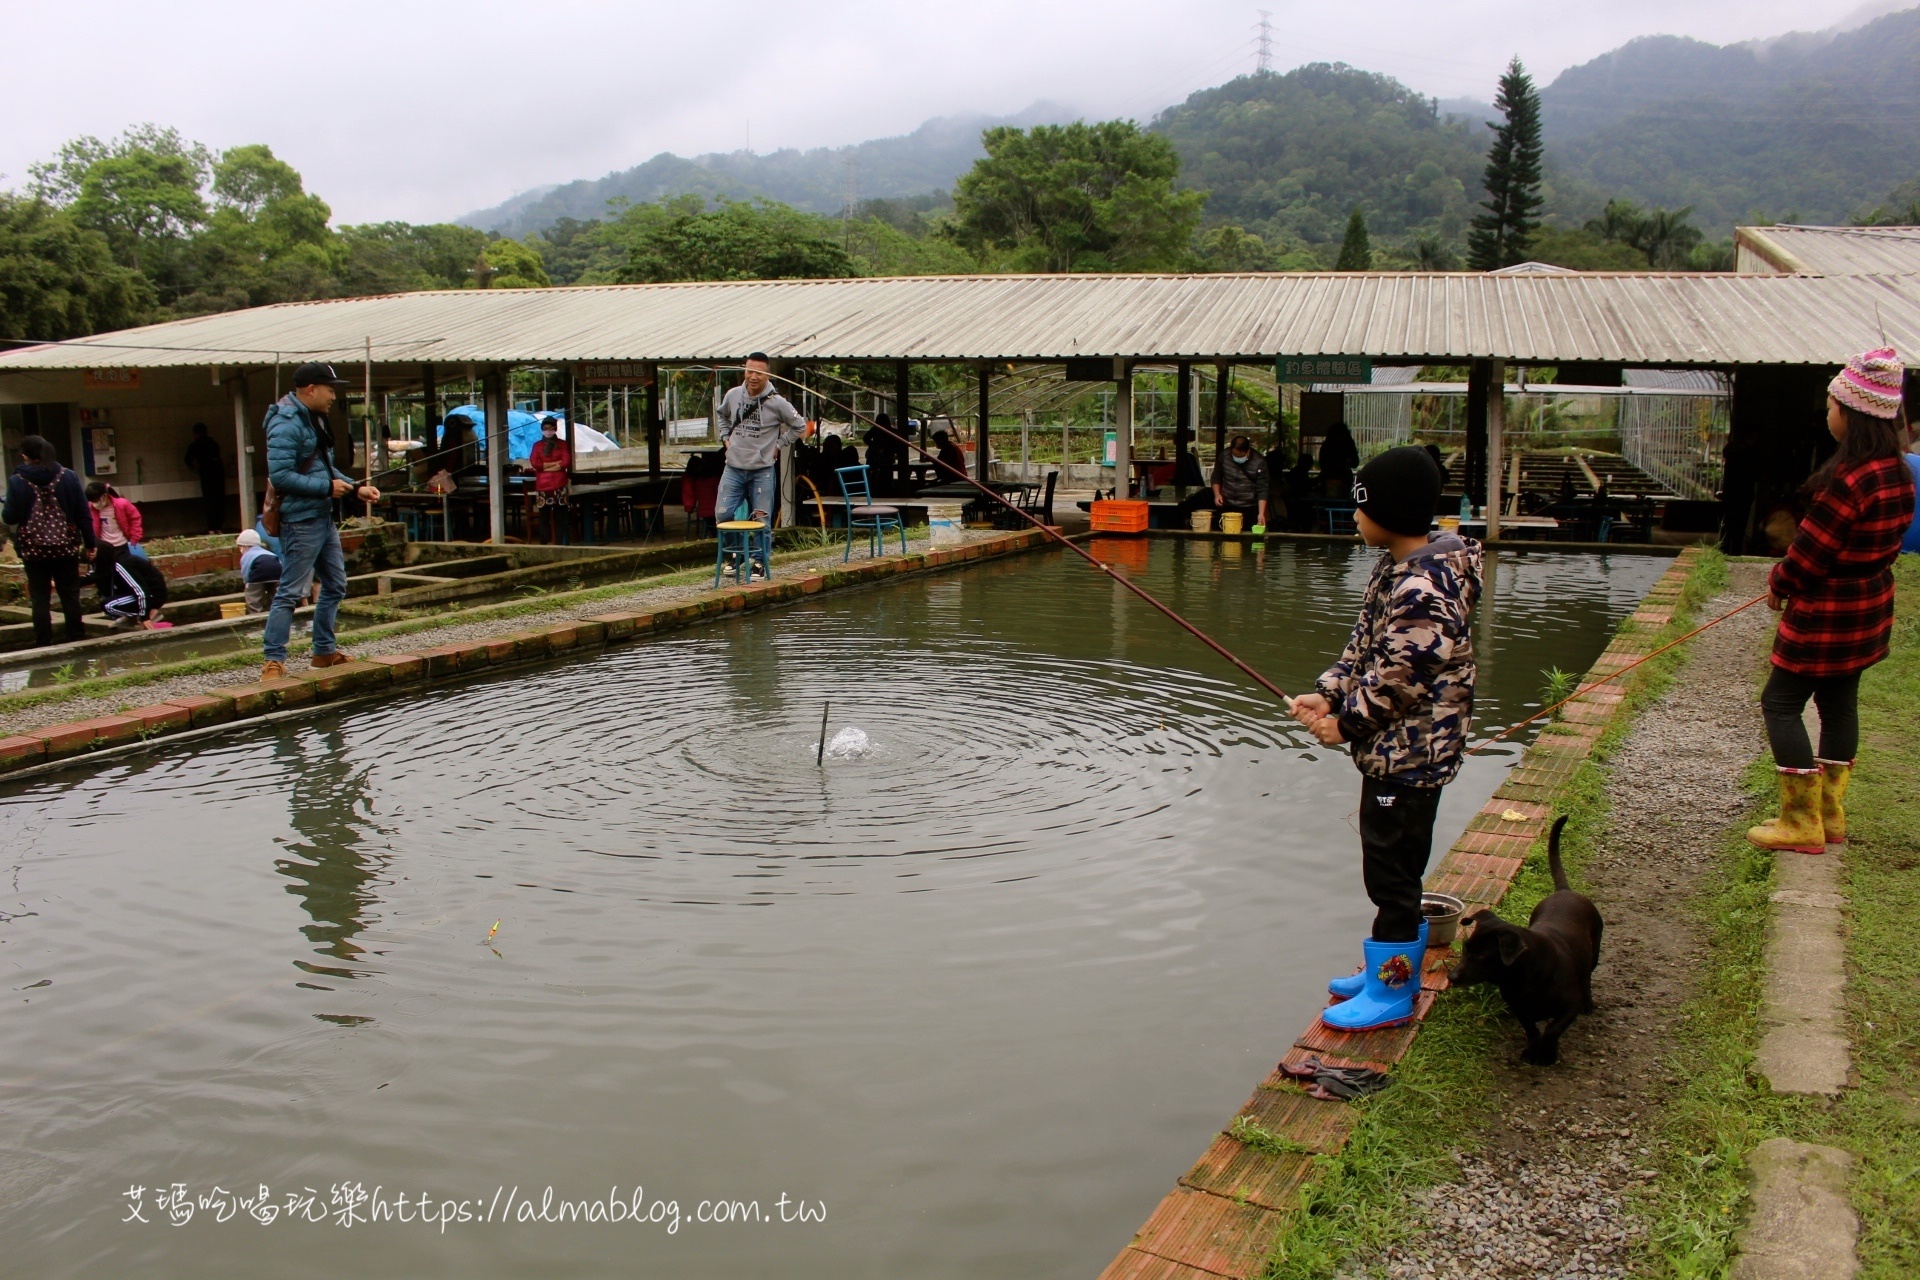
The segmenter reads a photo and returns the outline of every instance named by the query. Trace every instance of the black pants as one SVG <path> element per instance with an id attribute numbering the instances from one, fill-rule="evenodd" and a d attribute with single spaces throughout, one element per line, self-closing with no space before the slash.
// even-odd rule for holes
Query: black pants
<path id="1" fill-rule="evenodd" d="M 86 634 L 82 618 L 78 561 L 74 556 L 52 559 L 28 559 L 23 562 L 29 591 L 36 646 L 53 644 L 53 632 L 50 603 L 52 593 L 57 587 L 64 617 L 66 641 L 84 640 Z"/>
<path id="2" fill-rule="evenodd" d="M 1431 849 L 1433 828 L 1442 788 L 1407 785 L 1363 775 L 1359 823 L 1363 860 L 1363 878 L 1367 894 L 1378 910 L 1371 933 L 1375 941 L 1411 941 L 1418 937 L 1424 876 Z"/>
<path id="3" fill-rule="evenodd" d="M 1817 763 L 1801 715 L 1810 696 L 1816 705 L 1820 723 L 1819 759 L 1850 763 L 1857 754 L 1859 735 L 1857 693 L 1861 673 L 1822 678 L 1799 675 L 1774 666 L 1760 698 L 1763 714 L 1774 762 L 1780 768 L 1811 769 Z"/>
<path id="4" fill-rule="evenodd" d="M 208 531 L 214 533 L 223 531 L 225 507 L 224 479 L 219 482 L 211 484 L 203 480 L 202 485 L 203 512 Z"/>

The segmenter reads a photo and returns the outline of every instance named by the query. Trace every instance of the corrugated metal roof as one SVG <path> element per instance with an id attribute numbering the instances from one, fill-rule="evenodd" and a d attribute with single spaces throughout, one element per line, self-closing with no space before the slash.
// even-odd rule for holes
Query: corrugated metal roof
<path id="1" fill-rule="evenodd" d="M 257 365 L 313 358 L 357 362 L 370 336 L 376 362 L 549 362 L 613 359 L 689 362 L 737 359 L 753 349 L 796 360 L 1058 360 L 1076 356 L 1264 360 L 1280 355 L 1367 355 L 1378 359 L 1450 364 L 1481 356 L 1542 365 L 1571 360 L 1655 365 L 1836 364 L 1887 336 L 1904 350 L 1920 349 L 1920 275 L 1832 277 L 1632 273 L 1502 276 L 1472 273 L 1276 273 L 1231 275 L 1027 275 L 708 283 L 418 293 L 261 307 L 0 354 L 0 370 Z"/>
<path id="2" fill-rule="evenodd" d="M 1736 239 L 1740 271 L 1798 272 L 1822 275 L 1858 275 L 1920 273 L 1920 227 L 1841 227 L 1780 225 L 1737 228 Z"/>

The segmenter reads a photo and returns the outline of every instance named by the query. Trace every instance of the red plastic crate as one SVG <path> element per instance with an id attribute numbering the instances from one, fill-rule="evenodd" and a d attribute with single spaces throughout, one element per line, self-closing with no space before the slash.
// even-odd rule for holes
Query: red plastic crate
<path id="1" fill-rule="evenodd" d="M 1142 500 L 1107 499 L 1094 501 L 1090 507 L 1091 531 L 1133 533 L 1146 531 L 1149 523 L 1149 503 Z"/>

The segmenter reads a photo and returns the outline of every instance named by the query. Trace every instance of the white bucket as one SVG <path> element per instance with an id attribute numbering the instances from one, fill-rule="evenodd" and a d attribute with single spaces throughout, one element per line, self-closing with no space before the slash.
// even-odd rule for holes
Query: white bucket
<path id="1" fill-rule="evenodd" d="M 962 541 L 964 502 L 928 502 L 927 509 L 931 543 L 935 546 L 950 545 Z"/>

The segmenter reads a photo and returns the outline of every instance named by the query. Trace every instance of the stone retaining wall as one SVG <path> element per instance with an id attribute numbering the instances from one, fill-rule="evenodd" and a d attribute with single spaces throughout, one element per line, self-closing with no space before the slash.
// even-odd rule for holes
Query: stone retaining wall
<path id="1" fill-rule="evenodd" d="M 1313 1170 L 1313 1156 L 1340 1151 L 1357 1123 L 1359 1114 L 1346 1103 L 1314 1100 L 1280 1068 L 1313 1057 L 1332 1065 L 1364 1066 L 1385 1072 L 1405 1056 L 1439 992 L 1445 991 L 1453 950 L 1430 950 L 1413 1021 L 1401 1026 L 1359 1033 L 1333 1032 L 1316 1017 L 1265 1080 L 1101 1275 L 1101 1280 L 1204 1280 L 1258 1276 Z M 1605 685 L 1571 701 L 1545 729 L 1427 877 L 1427 889 L 1460 897 L 1470 912 L 1497 905 L 1552 820 L 1552 800 L 1589 756 L 1626 696 L 1618 685 Z M 1581 680 L 1582 686 L 1616 673 L 1654 649 L 1658 632 L 1673 619 L 1685 581 L 1700 557 L 1699 549 L 1688 549 L 1654 585 L 1631 618 L 1636 625 L 1615 637 Z M 1284 1154 L 1264 1154 L 1230 1137 L 1231 1124 L 1242 1116 L 1300 1150 Z"/>

